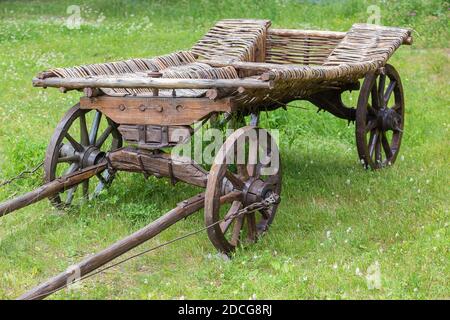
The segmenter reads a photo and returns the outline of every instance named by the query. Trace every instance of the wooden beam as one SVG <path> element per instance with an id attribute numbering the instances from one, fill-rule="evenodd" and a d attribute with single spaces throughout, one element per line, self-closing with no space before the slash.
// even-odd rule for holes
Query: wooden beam
<path id="1" fill-rule="evenodd" d="M 285 65 L 269 63 L 257 62 L 245 62 L 237 61 L 215 60 L 198 60 L 198 62 L 207 64 L 214 67 L 222 67 L 231 66 L 237 69 L 258 72 L 263 72 L 268 71 L 274 69 L 285 69 L 289 68 L 289 65 Z M 267 83 L 272 83 L 270 82 L 264 82 Z"/>
<path id="2" fill-rule="evenodd" d="M 178 98 L 156 97 L 123 97 L 102 96 L 93 98 L 82 97 L 80 100 L 80 108 L 85 109 L 97 109 L 118 124 L 157 125 L 190 125 L 204 118 L 213 112 L 230 112 L 234 111 L 235 107 L 233 102 L 230 98 L 220 99 L 214 101 L 207 98 Z"/>
<path id="3" fill-rule="evenodd" d="M 42 79 L 33 78 L 33 86 L 38 87 L 53 87 L 70 89 L 95 88 L 147 88 L 170 89 L 207 89 L 220 87 L 225 88 L 234 88 L 241 87 L 255 89 L 269 89 L 273 87 L 273 84 L 255 79 L 184 79 L 131 77 L 113 77 L 115 78 L 99 77 L 71 78 L 59 78 L 54 77 Z"/>
<path id="4" fill-rule="evenodd" d="M 317 37 L 321 37 L 335 39 L 341 39 L 345 37 L 346 33 L 346 32 L 327 31 L 319 30 L 307 30 L 287 29 L 269 29 L 269 35 L 271 34 L 275 35 L 284 36 L 292 36 Z"/>

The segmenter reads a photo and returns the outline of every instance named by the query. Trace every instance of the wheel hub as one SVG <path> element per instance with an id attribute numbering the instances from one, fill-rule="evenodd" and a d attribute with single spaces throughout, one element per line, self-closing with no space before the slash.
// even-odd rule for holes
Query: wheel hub
<path id="1" fill-rule="evenodd" d="M 98 164 L 105 156 L 105 153 L 100 150 L 94 146 L 89 146 L 91 147 L 86 148 L 80 158 L 81 158 L 82 167 L 85 168 L 94 165 Z"/>
<path id="2" fill-rule="evenodd" d="M 60 151 L 60 157 L 72 157 L 76 156 L 78 158 L 78 162 L 80 166 L 80 168 L 84 168 L 98 164 L 105 156 L 106 154 L 98 148 L 94 146 L 83 147 L 83 151 L 77 151 L 69 144 L 62 144 Z"/>
<path id="3" fill-rule="evenodd" d="M 395 110 L 387 108 L 383 108 L 378 111 L 377 116 L 377 120 L 380 126 L 383 131 L 391 130 L 400 131 L 401 129 L 400 125 L 401 127 L 402 118 Z"/>
<path id="4" fill-rule="evenodd" d="M 252 177 L 246 181 L 245 186 L 243 190 L 244 197 L 243 203 L 245 207 L 255 202 L 259 202 L 265 199 L 273 193 L 276 187 L 272 184 L 264 181 L 261 179 Z"/>

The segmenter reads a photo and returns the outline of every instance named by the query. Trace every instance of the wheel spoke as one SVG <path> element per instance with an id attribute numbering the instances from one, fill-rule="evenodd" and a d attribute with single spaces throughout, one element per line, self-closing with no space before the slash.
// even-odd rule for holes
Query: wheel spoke
<path id="1" fill-rule="evenodd" d="M 89 200 L 89 180 L 86 180 L 82 182 L 82 187 L 83 195 L 86 200 Z"/>
<path id="2" fill-rule="evenodd" d="M 256 164 L 248 164 L 247 166 L 247 170 L 249 177 L 253 177 L 258 178 L 258 165 Z"/>
<path id="3" fill-rule="evenodd" d="M 380 134 L 378 134 L 375 146 L 375 161 L 379 167 L 379 164 L 380 166 L 382 162 L 381 145 L 381 141 Z"/>
<path id="4" fill-rule="evenodd" d="M 384 94 L 384 103 L 387 107 L 387 104 L 396 85 L 396 81 L 391 81 L 388 86 Z"/>
<path id="5" fill-rule="evenodd" d="M 109 125 L 101 135 L 98 139 L 95 144 L 96 147 L 99 148 L 104 144 L 108 137 L 111 133 L 113 129 L 112 125 Z"/>
<path id="6" fill-rule="evenodd" d="M 235 246 L 237 246 L 239 243 L 241 230 L 243 225 L 244 218 L 243 214 L 235 219 L 235 223 L 234 224 L 231 238 L 230 243 Z"/>
<path id="7" fill-rule="evenodd" d="M 71 163 L 78 162 L 79 160 L 79 156 L 77 155 L 73 155 L 71 156 L 67 156 L 59 158 L 58 158 L 57 162 L 60 163 Z"/>
<path id="8" fill-rule="evenodd" d="M 78 185 L 75 186 L 67 191 L 67 195 L 66 202 L 65 200 L 66 205 L 70 205 L 72 203 L 74 196 L 75 193 L 77 189 Z"/>
<path id="9" fill-rule="evenodd" d="M 90 145 L 95 145 L 100 124 L 102 114 L 98 111 L 97 110 L 92 124 L 92 125 L 91 129 L 89 133 L 89 139 Z"/>
<path id="10" fill-rule="evenodd" d="M 102 173 L 97 173 L 96 175 L 100 182 L 104 185 L 106 185 L 108 183 L 106 179 L 103 177 Z"/>
<path id="11" fill-rule="evenodd" d="M 89 144 L 89 136 L 87 127 L 85 114 L 81 114 L 79 119 L 80 121 L 80 132 L 81 144 L 85 146 L 88 146 Z"/>
<path id="12" fill-rule="evenodd" d="M 234 201 L 241 201 L 242 199 L 243 193 L 240 191 L 233 191 L 231 192 L 226 194 L 220 197 L 220 204 L 227 203 Z"/>
<path id="13" fill-rule="evenodd" d="M 390 146 L 385 132 L 382 132 L 381 139 L 382 144 L 384 151 L 386 155 L 386 159 L 390 159 L 392 157 L 393 153 Z"/>
<path id="14" fill-rule="evenodd" d="M 238 201 L 234 201 L 232 205 L 227 213 L 224 218 L 224 222 L 223 220 L 220 224 L 220 227 L 222 231 L 222 233 L 226 233 L 229 227 L 233 221 L 233 219 L 230 219 L 237 211 L 241 209 L 242 205 L 242 203 Z"/>
<path id="15" fill-rule="evenodd" d="M 266 220 L 270 218 L 270 209 L 266 208 L 260 210 L 259 211 L 264 219 Z"/>
<path id="16" fill-rule="evenodd" d="M 259 141 L 259 134 L 258 136 L 257 134 L 256 139 L 249 139 L 248 161 L 247 167 L 248 175 L 251 177 L 257 177 L 259 171 L 257 166 L 258 164 L 258 147 L 260 142 Z M 256 138 L 252 136 L 251 136 L 251 138 Z"/>
<path id="17" fill-rule="evenodd" d="M 255 213 L 253 212 L 249 212 L 251 213 L 246 214 L 247 222 L 248 233 L 247 237 L 250 242 L 252 242 L 256 241 L 257 232 L 256 227 L 256 222 Z"/>
<path id="18" fill-rule="evenodd" d="M 249 171 L 248 173 L 247 166 L 244 164 L 237 164 L 238 174 L 243 181 L 244 181 L 248 180 L 249 176 Z"/>
<path id="19" fill-rule="evenodd" d="M 372 105 L 370 106 L 375 110 L 376 110 L 380 109 L 380 105 L 378 92 L 376 84 L 376 82 L 375 82 L 371 90 Z"/>
<path id="20" fill-rule="evenodd" d="M 68 175 L 74 172 L 78 169 L 79 166 L 78 163 L 72 163 L 68 169 L 64 172 L 64 175 Z"/>
<path id="21" fill-rule="evenodd" d="M 241 180 L 233 173 L 228 170 L 226 170 L 225 175 L 226 178 L 232 183 L 234 187 L 240 190 L 243 190 L 245 183 Z"/>
<path id="22" fill-rule="evenodd" d="M 277 172 L 270 175 L 269 175 L 265 181 L 266 184 L 273 185 L 277 185 L 279 182 L 279 168 L 277 168 Z"/>
<path id="23" fill-rule="evenodd" d="M 377 121 L 375 120 L 369 120 L 367 124 L 366 123 L 365 131 L 366 133 L 371 131 L 376 128 L 377 124 Z"/>
<path id="24" fill-rule="evenodd" d="M 65 136 L 68 141 L 69 141 L 72 146 L 76 151 L 81 152 L 83 151 L 83 147 L 67 132 L 66 132 Z"/>
<path id="25" fill-rule="evenodd" d="M 391 109 L 397 112 L 398 110 L 399 112 L 399 110 L 401 106 L 401 105 L 396 103 L 396 104 L 393 105 L 390 109 Z"/>
<path id="26" fill-rule="evenodd" d="M 379 78 L 378 91 L 379 102 L 381 103 L 380 107 L 384 107 L 385 106 L 384 99 L 384 93 L 385 87 L 386 75 L 384 74 L 380 74 Z"/>
<path id="27" fill-rule="evenodd" d="M 377 140 L 378 135 L 378 131 L 372 131 L 370 135 L 369 144 L 369 155 L 371 159 L 373 156 L 374 151 Z"/>

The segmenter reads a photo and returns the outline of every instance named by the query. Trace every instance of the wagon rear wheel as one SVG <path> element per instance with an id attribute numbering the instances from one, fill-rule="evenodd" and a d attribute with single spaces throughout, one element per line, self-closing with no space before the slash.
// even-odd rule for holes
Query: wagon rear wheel
<path id="1" fill-rule="evenodd" d="M 274 193 L 279 196 L 281 189 L 281 166 L 279 153 L 275 142 L 271 135 L 265 130 L 251 126 L 247 126 L 239 129 L 229 136 L 218 152 L 210 171 L 206 189 L 205 204 L 205 226 L 215 225 L 208 229 L 208 235 L 210 240 L 219 251 L 227 254 L 233 252 L 238 245 L 255 242 L 263 233 L 267 231 L 275 216 L 277 204 L 259 211 L 237 215 L 238 211 L 249 206 L 253 203 L 262 201 Z M 230 197 L 230 201 L 223 203 L 219 202 L 222 195 L 238 193 L 239 197 Z"/>
<path id="2" fill-rule="evenodd" d="M 96 110 L 92 110 L 80 109 L 78 103 L 68 111 L 58 125 L 54 132 L 47 150 L 44 165 L 45 181 L 49 182 L 62 176 L 93 165 L 97 163 L 104 157 L 107 152 L 122 147 L 122 139 L 120 134 L 117 129 L 116 124 Z M 84 181 L 79 185 L 64 191 L 50 198 L 51 203 L 56 207 L 61 208 L 71 205 L 76 198 L 90 199 L 111 183 L 114 177 L 113 172 L 105 170 L 89 180 Z"/>
<path id="3" fill-rule="evenodd" d="M 374 73 L 368 74 L 365 78 L 359 95 L 356 113 L 356 136 L 357 148 L 360 160 L 366 168 L 379 169 L 394 163 L 398 155 L 401 143 L 404 125 L 404 102 L 403 89 L 400 77 L 392 65 L 387 65 L 378 73 Z"/>

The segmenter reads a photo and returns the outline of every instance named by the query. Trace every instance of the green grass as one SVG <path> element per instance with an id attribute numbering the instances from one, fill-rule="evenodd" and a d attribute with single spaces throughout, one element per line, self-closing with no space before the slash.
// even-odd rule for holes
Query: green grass
<path id="1" fill-rule="evenodd" d="M 448 2 L 444 1 L 233 1 L 155 1 L 150 4 L 139 1 L 79 1 L 85 23 L 79 30 L 69 30 L 64 25 L 67 7 L 73 1 L 1 1 L 0 9 L 0 181 L 42 160 L 51 135 L 62 115 L 80 96 L 75 93 L 61 94 L 56 90 L 32 89 L 30 80 L 36 73 L 51 66 L 66 66 L 136 57 L 147 57 L 190 47 L 217 19 L 231 17 L 270 18 L 276 27 L 346 30 L 354 23 L 367 21 L 367 6 L 374 3 L 381 7 L 381 24 L 414 27 L 415 45 L 401 48 L 390 61 L 401 74 L 406 96 L 406 124 L 401 154 L 395 166 L 378 172 L 364 171 L 358 162 L 354 140 L 354 126 L 324 113 L 316 114 L 316 109 L 305 102 L 295 103 L 308 109 L 277 110 L 262 120 L 266 126 L 279 129 L 284 168 L 282 202 L 270 232 L 254 246 L 239 250 L 231 261 L 220 259 L 204 233 L 133 260 L 83 282 L 81 289 L 72 293 L 62 292 L 52 297 L 63 299 L 170 299 L 184 297 L 188 299 L 274 298 L 303 299 L 317 298 L 340 299 L 359 299 L 382 298 L 407 299 L 450 298 L 449 231 L 449 87 Z M 53 211 L 47 200 L 0 219 L 0 298 L 13 299 L 33 286 L 150 222 L 198 190 L 180 183 L 173 188 L 167 180 L 145 179 L 140 175 L 120 173 L 112 188 L 96 200 L 66 212 Z M 147 248 L 202 227 L 203 219 L 201 212 L 174 226 L 137 250 Z M 42 183 L 40 174 L 0 189 L 0 200 L 31 189 Z M 368 268 L 377 262 L 381 269 L 381 289 L 369 289 L 365 278 Z M 106 18 L 100 23 L 95 23 L 101 13 Z"/>

